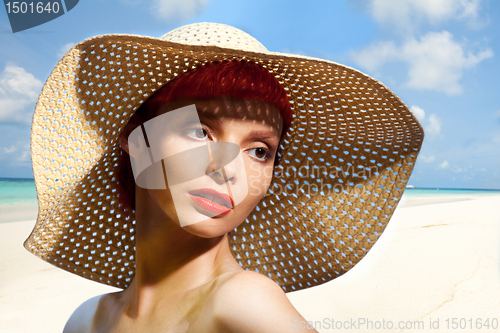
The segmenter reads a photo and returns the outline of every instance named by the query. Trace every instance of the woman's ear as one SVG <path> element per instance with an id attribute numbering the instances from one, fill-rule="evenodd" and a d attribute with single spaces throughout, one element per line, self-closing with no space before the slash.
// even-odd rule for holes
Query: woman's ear
<path id="1" fill-rule="evenodd" d="M 119 144 L 122 149 L 128 154 L 129 154 L 128 138 L 127 140 L 126 136 L 125 131 L 121 131 L 123 132 L 119 135 Z"/>

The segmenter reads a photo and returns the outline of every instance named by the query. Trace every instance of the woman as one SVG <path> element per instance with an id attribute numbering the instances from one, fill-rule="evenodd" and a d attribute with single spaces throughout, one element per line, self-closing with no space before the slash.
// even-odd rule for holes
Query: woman
<path id="1" fill-rule="evenodd" d="M 164 182 L 162 169 L 158 181 L 154 166 L 142 171 L 154 179 L 153 189 L 135 186 L 126 153 L 120 161 L 118 177 L 125 204 L 129 209 L 135 209 L 136 227 L 135 275 L 130 286 L 122 292 L 106 295 L 92 300 L 76 311 L 66 326 L 66 332 L 86 332 L 90 323 L 95 331 L 235 332 L 266 331 L 273 332 L 290 331 L 292 318 L 304 320 L 292 306 L 279 286 L 270 279 L 257 273 L 243 270 L 233 257 L 229 248 L 228 233 L 242 223 L 267 191 L 272 177 L 272 169 L 282 132 L 284 117 L 289 125 L 291 112 L 285 92 L 276 79 L 260 66 L 244 62 L 218 62 L 199 67 L 176 78 L 160 89 L 139 108 L 120 135 L 120 146 L 129 154 L 131 132 L 137 128 L 142 137 L 142 126 L 148 129 L 147 141 L 152 150 L 159 145 L 163 153 L 161 161 L 166 164 L 177 154 L 183 154 L 182 162 L 169 167 L 168 182 Z M 205 161 L 200 155 L 209 148 L 208 142 L 232 142 L 244 155 L 239 170 L 236 162 L 220 165 L 229 151 L 223 146 L 221 156 L 216 156 L 213 143 L 211 149 L 211 159 Z M 195 113 L 190 115 L 186 106 L 195 104 Z M 154 123 L 160 133 L 156 133 L 148 124 Z M 170 116 L 164 123 L 161 119 L 161 114 Z M 227 207 L 223 205 L 224 196 L 228 197 Z M 206 171 L 198 174 L 196 168 Z"/>
<path id="2" fill-rule="evenodd" d="M 282 293 L 324 283 L 347 271 L 362 258 L 382 232 L 400 198 L 423 140 L 422 127 L 404 104 L 380 83 L 354 70 L 321 60 L 270 53 L 257 41 L 241 31 L 224 25 L 198 24 L 174 30 L 162 40 L 129 36 L 100 36 L 77 45 L 61 60 L 44 87 L 35 112 L 32 139 L 32 156 L 40 206 L 36 228 L 24 246 L 42 258 L 69 271 L 100 282 L 127 288 L 122 292 L 88 300 L 72 315 L 65 331 L 146 331 L 214 332 L 293 331 L 292 323 L 305 322 Z M 267 79 L 246 82 L 245 66 L 261 73 Z M 243 67 L 226 71 L 218 68 L 211 77 L 203 71 L 222 64 Z M 132 174 L 124 166 L 122 149 L 131 156 Z M 208 88 L 213 81 L 219 90 L 215 92 Z M 134 178 L 138 186 L 129 186 Z"/>

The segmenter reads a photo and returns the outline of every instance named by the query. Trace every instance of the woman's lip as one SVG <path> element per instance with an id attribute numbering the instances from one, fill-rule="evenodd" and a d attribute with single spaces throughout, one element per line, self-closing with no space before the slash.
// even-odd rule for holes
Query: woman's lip
<path id="1" fill-rule="evenodd" d="M 188 194 L 192 200 L 202 208 L 216 215 L 224 215 L 230 212 L 234 206 L 232 198 L 228 195 L 209 188 L 202 188 L 204 189 L 191 190 Z"/>
<path id="2" fill-rule="evenodd" d="M 210 200 L 211 202 L 210 198 L 213 197 L 217 199 L 217 201 L 218 201 L 222 202 L 225 207 L 226 205 L 226 208 L 233 208 L 234 206 L 232 198 L 228 195 L 224 193 L 218 192 L 217 190 L 210 188 L 201 188 L 203 189 L 198 189 L 190 191 L 188 192 L 192 195 L 196 196 L 200 196 Z"/>

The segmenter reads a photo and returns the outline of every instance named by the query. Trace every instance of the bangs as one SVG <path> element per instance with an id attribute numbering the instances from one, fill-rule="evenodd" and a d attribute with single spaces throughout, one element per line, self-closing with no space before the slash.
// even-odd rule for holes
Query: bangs
<path id="1" fill-rule="evenodd" d="M 260 65 L 245 61 L 222 61 L 207 64 L 185 73 L 174 79 L 160 89 L 139 108 L 138 113 L 143 113 L 148 116 L 142 118 L 142 122 L 150 119 L 162 105 L 180 98 L 197 99 L 205 99 L 225 96 L 243 99 L 252 99 L 267 102 L 277 107 L 283 120 L 283 135 L 290 126 L 293 116 L 286 91 L 276 78 Z"/>

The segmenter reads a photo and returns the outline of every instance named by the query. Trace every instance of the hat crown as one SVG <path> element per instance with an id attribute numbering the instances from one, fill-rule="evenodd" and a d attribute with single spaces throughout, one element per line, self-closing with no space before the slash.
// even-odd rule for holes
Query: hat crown
<path id="1" fill-rule="evenodd" d="M 240 50 L 254 52 L 268 52 L 268 50 L 257 40 L 246 32 L 228 25 L 216 23 L 205 23 L 207 22 L 187 25 L 173 30 L 162 36 L 161 39 L 184 44 L 195 45 L 215 46 L 220 47 Z"/>

